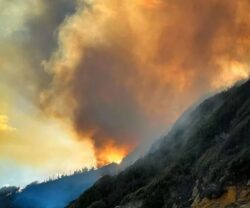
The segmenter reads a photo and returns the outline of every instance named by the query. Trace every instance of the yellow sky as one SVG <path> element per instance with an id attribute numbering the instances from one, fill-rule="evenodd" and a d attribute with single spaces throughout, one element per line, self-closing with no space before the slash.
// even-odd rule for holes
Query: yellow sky
<path id="1" fill-rule="evenodd" d="M 43 180 L 51 175 L 58 173 L 68 173 L 80 168 L 95 166 L 95 161 L 92 149 L 91 143 L 86 140 L 78 141 L 66 123 L 62 124 L 55 119 L 51 119 L 42 114 L 36 101 L 36 95 L 39 87 L 38 85 L 43 78 L 39 75 L 43 73 L 41 65 L 43 56 L 38 45 L 33 45 L 29 42 L 32 34 L 31 28 L 35 23 L 40 24 L 42 18 L 49 18 L 47 14 L 46 6 L 49 5 L 49 1 L 32 0 L 24 1 L 15 0 L 11 1 L 0 0 L 0 84 L 0 179 L 0 188 L 3 184 L 20 185 L 24 185 L 33 180 Z M 17 169 L 21 173 L 10 177 Z M 53 36 L 53 31 L 49 31 Z"/>
<path id="2" fill-rule="evenodd" d="M 14 128 L 9 125 L 8 118 L 6 115 L 0 115 L 0 132 L 8 132 L 13 131 L 16 129 Z"/>
<path id="3" fill-rule="evenodd" d="M 67 126 L 63 126 L 55 120 L 50 119 L 40 116 L 38 112 L 30 111 L 23 111 L 21 105 L 15 106 L 16 105 L 9 102 L 8 107 L 9 110 L 1 113 L 5 113 L 9 115 L 0 114 L 0 161 L 9 161 L 9 162 L 21 167 L 29 167 L 30 172 L 34 171 L 33 180 L 42 180 L 50 175 L 54 175 L 57 173 L 69 173 L 77 169 L 81 169 L 83 167 L 90 167 L 95 166 L 95 162 L 91 144 L 86 140 L 79 141 L 75 139 L 75 137 Z M 29 176 L 20 174 L 20 179 L 17 175 L 16 179 L 12 179 L 13 182 L 9 181 L 8 175 L 2 176 L 0 174 L 0 183 L 5 184 L 10 184 L 15 185 L 13 183 L 24 185 L 23 180 L 28 181 L 27 177 L 31 177 Z M 43 172 L 43 175 L 36 175 L 35 172 L 39 172 Z M 21 102 L 23 102 L 17 98 L 14 100 Z M 8 167 L 1 167 L 1 162 L 0 163 L 0 167 L 5 169 Z M 14 171 L 12 167 L 9 171 Z"/>

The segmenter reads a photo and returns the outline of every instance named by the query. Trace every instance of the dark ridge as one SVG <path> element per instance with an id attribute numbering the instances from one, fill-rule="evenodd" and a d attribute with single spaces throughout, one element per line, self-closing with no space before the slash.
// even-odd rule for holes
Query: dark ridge
<path id="1" fill-rule="evenodd" d="M 162 140 L 159 147 L 134 163 L 116 176 L 107 176 L 102 178 L 76 200 L 69 205 L 70 208 L 99 208 L 132 207 L 137 208 L 186 207 L 190 207 L 197 195 L 201 198 L 207 198 L 211 199 L 220 197 L 226 191 L 226 187 L 234 185 L 239 186 L 247 183 L 250 177 L 250 81 L 246 81 L 207 99 L 196 107 L 191 108 L 178 120 L 171 130 Z"/>

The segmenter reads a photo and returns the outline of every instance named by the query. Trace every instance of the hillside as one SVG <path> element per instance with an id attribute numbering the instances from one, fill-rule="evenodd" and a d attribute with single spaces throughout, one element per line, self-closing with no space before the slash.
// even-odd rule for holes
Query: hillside
<path id="1" fill-rule="evenodd" d="M 67 207 L 71 208 L 113 208 L 117 207 L 124 208 L 163 208 L 192 207 L 196 208 L 207 207 L 249 207 L 250 201 L 250 85 L 250 81 L 237 85 L 228 90 L 224 91 L 209 98 L 197 106 L 190 109 L 178 120 L 171 130 L 152 151 L 116 176 L 107 176 L 103 177 Z"/>
<path id="2" fill-rule="evenodd" d="M 115 174 L 118 170 L 118 165 L 114 164 L 109 165 L 99 169 L 82 172 L 77 172 L 72 175 L 62 177 L 55 180 L 51 180 L 46 182 L 40 183 L 33 183 L 21 190 L 16 187 L 8 187 L 0 189 L 0 208 L 60 208 L 64 207 L 71 201 L 79 196 L 82 192 L 90 187 L 96 181 L 101 177 L 105 175 L 111 175 Z"/>

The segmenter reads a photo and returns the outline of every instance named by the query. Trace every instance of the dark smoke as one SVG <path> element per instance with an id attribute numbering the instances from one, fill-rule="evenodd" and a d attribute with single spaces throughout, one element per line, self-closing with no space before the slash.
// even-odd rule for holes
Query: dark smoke
<path id="1" fill-rule="evenodd" d="M 108 141 L 112 141 L 116 147 L 133 146 L 146 140 L 157 136 L 180 115 L 187 106 L 203 94 L 230 85 L 235 81 L 242 78 L 247 78 L 249 72 L 250 30 L 249 14 L 250 4 L 247 0 L 238 1 L 230 0 L 212 0 L 206 1 L 194 0 L 188 1 L 172 0 L 148 1 L 142 0 L 130 1 L 106 0 L 102 1 L 96 0 L 86 10 L 80 2 L 77 12 L 66 20 L 59 31 L 59 48 L 47 64 L 47 68 L 53 73 L 54 79 L 51 88 L 42 94 L 43 107 L 49 112 L 62 118 L 70 118 L 75 131 L 82 137 L 88 136 L 92 139 L 96 153 L 99 154 L 106 145 Z"/>

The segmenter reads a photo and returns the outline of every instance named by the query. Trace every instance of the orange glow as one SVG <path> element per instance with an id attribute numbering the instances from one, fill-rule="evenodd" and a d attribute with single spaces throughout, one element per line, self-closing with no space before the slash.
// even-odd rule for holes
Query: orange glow
<path id="1" fill-rule="evenodd" d="M 229 62 L 221 62 L 221 68 L 223 69 L 220 76 L 220 79 L 216 80 L 212 83 L 214 88 L 219 88 L 232 85 L 238 80 L 247 79 L 249 78 L 250 70 L 249 66 L 246 65 L 236 61 L 233 61 Z"/>
<path id="2" fill-rule="evenodd" d="M 139 0 L 139 3 L 145 6 L 150 7 L 154 7 L 159 6 L 161 2 L 159 1 L 161 0 Z"/>
<path id="3" fill-rule="evenodd" d="M 139 144 L 144 142 L 146 135 L 152 135 L 152 139 L 167 127 L 172 125 L 180 114 L 203 94 L 229 86 L 237 80 L 248 77 L 250 63 L 248 58 L 250 45 L 249 34 L 248 12 L 250 5 L 244 0 L 241 7 L 237 1 L 215 0 L 210 2 L 197 0 L 191 1 L 136 0 L 130 1 L 104 0 L 92 0 L 91 10 L 85 9 L 85 1 L 79 1 L 80 8 L 61 25 L 58 31 L 58 47 L 50 58 L 43 64 L 53 76 L 52 86 L 42 92 L 41 101 L 43 110 L 52 116 L 71 122 L 76 134 L 81 137 L 90 134 L 95 156 L 96 165 L 101 166 L 113 162 L 119 163 L 126 154 L 133 149 L 133 142 Z"/>
<path id="4" fill-rule="evenodd" d="M 96 151 L 97 166 L 100 167 L 107 164 L 114 163 L 112 162 L 119 164 L 122 160 L 129 152 L 131 149 L 131 147 L 125 146 L 116 146 L 113 141 L 110 140 L 104 147 Z"/>
<path id="5" fill-rule="evenodd" d="M 1 115 L 0 113 L 0 132 L 3 131 L 1 132 L 12 131 L 16 129 L 10 126 L 9 126 L 8 122 L 9 124 L 9 120 L 7 116 L 5 115 Z"/>

